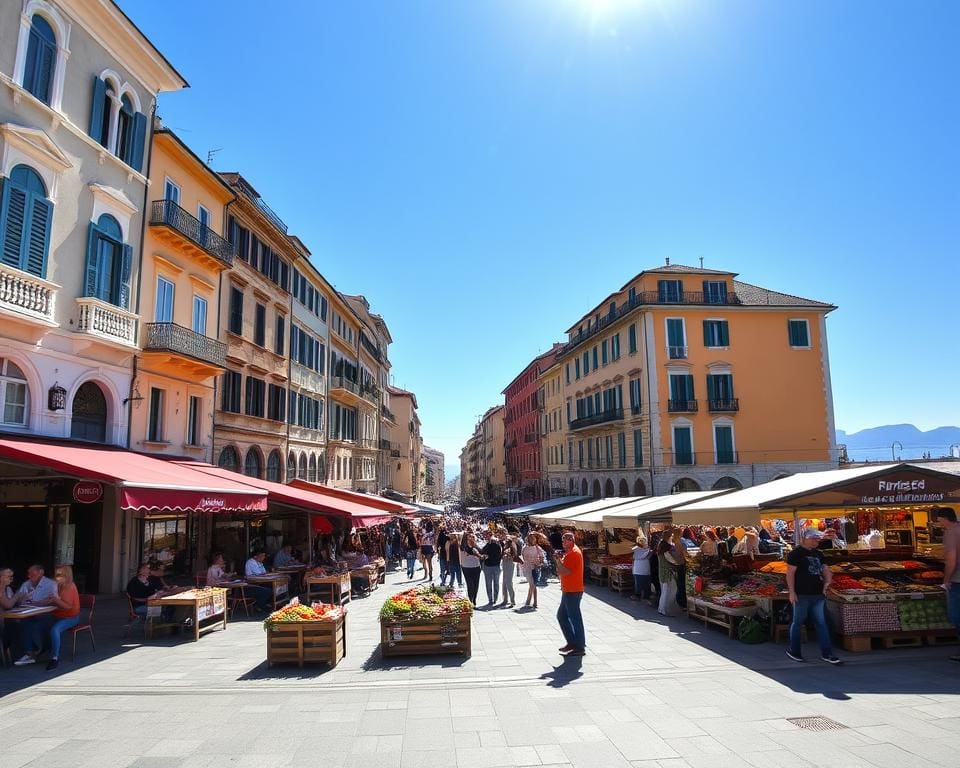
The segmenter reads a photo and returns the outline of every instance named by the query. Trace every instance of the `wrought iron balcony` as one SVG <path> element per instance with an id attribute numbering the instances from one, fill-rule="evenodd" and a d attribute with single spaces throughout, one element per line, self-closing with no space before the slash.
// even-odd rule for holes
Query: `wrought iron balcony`
<path id="1" fill-rule="evenodd" d="M 685 399 L 670 399 L 668 402 L 668 412 L 675 413 L 680 413 L 685 412 L 690 413 L 698 411 L 698 401 L 694 399 L 689 400 Z"/>
<path id="2" fill-rule="evenodd" d="M 152 202 L 150 226 L 165 226 L 175 231 L 206 252 L 227 266 L 232 266 L 236 252 L 235 246 L 223 238 L 173 201 L 166 199 Z"/>
<path id="3" fill-rule="evenodd" d="M 381 393 L 379 387 L 373 384 L 365 384 L 360 384 L 359 393 L 362 398 L 375 405 L 379 404 L 380 396 Z"/>
<path id="4" fill-rule="evenodd" d="M 734 451 L 729 451 L 717 450 L 715 457 L 716 464 L 739 464 L 739 459 L 738 452 Z"/>
<path id="5" fill-rule="evenodd" d="M 600 424 L 624 419 L 622 407 L 599 412 L 586 417 L 575 419 L 570 422 L 570 430 L 576 430 Z"/>
<path id="6" fill-rule="evenodd" d="M 692 466 L 696 464 L 696 455 L 692 452 L 674 452 L 673 457 L 673 464 L 676 466 Z"/>
<path id="7" fill-rule="evenodd" d="M 391 448 L 391 444 L 389 440 L 381 438 L 379 441 L 380 450 L 389 451 Z"/>
<path id="8" fill-rule="evenodd" d="M 143 345 L 144 351 L 163 351 L 185 356 L 221 368 L 225 367 L 226 344 L 174 323 L 145 323 L 146 334 Z"/>
<path id="9" fill-rule="evenodd" d="M 708 402 L 708 407 L 711 412 L 735 412 L 739 411 L 739 398 L 717 399 L 710 398 Z"/>
<path id="10" fill-rule="evenodd" d="M 393 423 L 397 423 L 396 421 L 396 417 L 392 411 L 385 405 L 381 404 L 381 413 L 382 417 Z"/>
<path id="11" fill-rule="evenodd" d="M 358 438 L 356 442 L 359 448 L 368 449 L 377 449 L 378 445 L 377 439 L 373 438 Z"/>
<path id="12" fill-rule="evenodd" d="M 359 396 L 360 392 L 360 387 L 358 383 L 347 378 L 341 375 L 330 376 L 329 385 L 331 390 L 343 389 L 355 395 Z"/>
<path id="13" fill-rule="evenodd" d="M 383 356 L 378 346 L 371 341 L 364 332 L 361 331 L 360 336 L 360 342 L 364 349 L 378 362 L 383 362 Z"/>

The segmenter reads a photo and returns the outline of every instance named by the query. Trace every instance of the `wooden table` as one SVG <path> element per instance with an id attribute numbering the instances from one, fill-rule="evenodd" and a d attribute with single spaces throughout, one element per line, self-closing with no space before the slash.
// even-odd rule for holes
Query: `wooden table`
<path id="1" fill-rule="evenodd" d="M 351 600 L 351 580 L 349 572 L 326 576 L 306 575 L 305 580 L 305 587 L 307 595 L 307 601 L 311 602 L 313 598 L 314 588 L 323 595 L 329 593 L 331 603 L 342 605 Z"/>
<path id="2" fill-rule="evenodd" d="M 380 584 L 379 571 L 376 565 L 367 565 L 354 569 L 350 571 L 350 576 L 355 578 L 362 579 L 366 588 L 367 592 L 371 592 L 379 587 Z"/>
<path id="3" fill-rule="evenodd" d="M 277 610 L 280 605 L 288 600 L 289 596 L 289 587 L 290 575 L 283 573 L 271 572 L 255 576 L 247 576 L 245 581 L 256 585 L 267 586 L 271 589 L 273 610 Z"/>
<path id="4" fill-rule="evenodd" d="M 192 615 L 195 642 L 202 634 L 214 629 L 227 629 L 227 589 L 216 587 L 210 587 L 202 589 L 187 589 L 160 596 L 155 596 L 147 599 L 147 620 L 146 629 L 147 639 L 151 638 L 155 623 L 155 619 L 159 618 L 164 607 L 186 607 Z M 171 626 L 171 624 L 157 624 L 155 626 Z"/>
<path id="5" fill-rule="evenodd" d="M 5 611 L 0 612 L 0 618 L 11 620 L 19 620 L 51 613 L 56 610 L 56 606 L 19 606 Z"/>
<path id="6" fill-rule="evenodd" d="M 758 606 L 754 604 L 747 606 L 724 606 L 699 598 L 690 597 L 688 601 L 687 611 L 690 618 L 704 621 L 705 626 L 709 623 L 725 628 L 731 638 L 735 637 L 738 623 L 741 619 L 752 616 L 756 613 Z"/>
<path id="7" fill-rule="evenodd" d="M 302 564 L 289 566 L 277 567 L 276 572 L 282 574 L 286 574 L 290 576 L 292 582 L 294 582 L 293 587 L 290 591 L 295 595 L 299 595 L 303 590 L 303 575 L 309 566 Z"/>

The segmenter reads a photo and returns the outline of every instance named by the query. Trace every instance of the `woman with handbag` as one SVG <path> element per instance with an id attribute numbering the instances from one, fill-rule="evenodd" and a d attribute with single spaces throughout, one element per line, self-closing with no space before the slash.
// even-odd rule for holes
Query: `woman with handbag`
<path id="1" fill-rule="evenodd" d="M 462 541 L 460 549 L 460 563 L 467 586 L 468 599 L 475 608 L 479 586 L 481 571 L 481 554 L 476 542 L 474 533 L 466 533 Z"/>
<path id="2" fill-rule="evenodd" d="M 515 537 L 516 529 L 510 528 L 503 540 L 502 573 L 502 588 L 503 600 L 499 607 L 515 607 L 514 577 L 516 564 L 521 562 L 517 542 Z"/>
<path id="3" fill-rule="evenodd" d="M 668 531 L 663 536 L 657 548 L 658 574 L 661 586 L 658 613 L 664 616 L 672 616 L 671 610 L 677 595 L 677 566 L 679 562 L 679 554 L 674 543 L 674 531 Z"/>
<path id="4" fill-rule="evenodd" d="M 536 533 L 530 533 L 527 538 L 527 544 L 522 549 L 520 555 L 528 585 L 528 592 L 525 607 L 530 609 L 532 601 L 532 609 L 537 609 L 537 580 L 540 570 L 546 561 L 546 555 L 542 547 L 538 545 L 538 537 Z"/>

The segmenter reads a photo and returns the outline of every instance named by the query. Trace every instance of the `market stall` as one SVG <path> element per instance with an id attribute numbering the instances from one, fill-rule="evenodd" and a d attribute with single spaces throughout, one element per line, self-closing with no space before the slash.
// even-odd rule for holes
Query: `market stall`
<path id="1" fill-rule="evenodd" d="M 216 629 L 227 629 L 227 590 L 219 587 L 204 587 L 200 588 L 172 590 L 147 599 L 147 609 L 146 634 L 148 639 L 152 638 L 153 631 L 157 628 L 169 626 L 174 627 L 183 627 L 182 619 L 172 622 L 162 622 L 165 609 L 173 611 L 174 615 L 185 612 L 194 636 L 194 641 L 198 641 L 201 635 Z"/>
<path id="2" fill-rule="evenodd" d="M 278 663 L 295 662 L 301 667 L 306 663 L 321 662 L 333 667 L 346 655 L 346 611 L 342 606 L 326 605 L 322 603 L 302 604 L 296 598 L 287 605 L 271 614 L 264 622 L 267 639 L 266 651 L 268 666 Z"/>
<path id="3" fill-rule="evenodd" d="M 380 613 L 381 635 L 381 652 L 384 657 L 408 655 L 428 655 L 452 653 L 459 653 L 468 658 L 471 654 L 471 626 L 472 606 L 469 600 L 450 588 L 426 585 L 394 595 L 385 602 Z"/>

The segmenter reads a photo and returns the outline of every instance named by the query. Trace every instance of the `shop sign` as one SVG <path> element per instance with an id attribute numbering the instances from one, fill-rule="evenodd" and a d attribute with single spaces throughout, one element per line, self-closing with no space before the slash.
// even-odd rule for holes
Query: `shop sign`
<path id="1" fill-rule="evenodd" d="M 94 503 L 102 499 L 103 495 L 103 488 L 100 483 L 92 481 L 79 481 L 74 485 L 73 492 L 73 500 L 78 503 L 89 504 Z"/>
<path id="2" fill-rule="evenodd" d="M 221 497 L 211 497 L 207 496 L 201 498 L 198 507 L 202 509 L 223 509 L 226 505 L 225 499 Z"/>
<path id="3" fill-rule="evenodd" d="M 912 472 L 901 472 L 852 483 L 842 489 L 843 494 L 855 496 L 855 500 L 849 503 L 868 505 L 881 504 L 908 504 L 939 503 L 952 500 L 960 499 L 960 477 L 953 479 Z"/>

